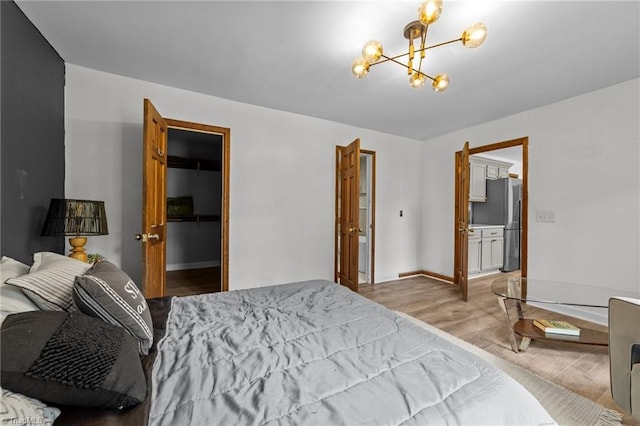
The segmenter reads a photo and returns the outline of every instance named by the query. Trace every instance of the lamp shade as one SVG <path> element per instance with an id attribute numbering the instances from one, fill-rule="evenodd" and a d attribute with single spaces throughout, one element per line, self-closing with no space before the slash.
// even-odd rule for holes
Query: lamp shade
<path id="1" fill-rule="evenodd" d="M 103 201 L 80 200 L 68 199 L 51 199 L 50 205 L 41 235 L 46 236 L 77 236 L 108 235 L 107 221 L 105 209 Z"/>

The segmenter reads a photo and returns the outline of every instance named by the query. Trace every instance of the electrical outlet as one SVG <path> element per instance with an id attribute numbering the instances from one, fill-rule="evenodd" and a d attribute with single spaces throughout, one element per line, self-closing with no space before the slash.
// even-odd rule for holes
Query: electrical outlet
<path id="1" fill-rule="evenodd" d="M 555 212 L 551 211 L 536 211 L 536 222 L 554 223 L 555 221 Z"/>
<path id="2" fill-rule="evenodd" d="M 403 210 L 400 210 L 399 214 L 401 218 L 402 216 L 403 218 Z"/>

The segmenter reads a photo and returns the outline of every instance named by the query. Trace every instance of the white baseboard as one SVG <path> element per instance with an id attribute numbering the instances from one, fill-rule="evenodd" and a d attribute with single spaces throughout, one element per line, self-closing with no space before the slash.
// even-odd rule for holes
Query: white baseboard
<path id="1" fill-rule="evenodd" d="M 221 264 L 219 260 L 214 261 L 198 262 L 192 263 L 188 263 L 166 264 L 166 271 L 172 271 L 190 269 L 195 269 L 213 267 L 217 267 Z"/>

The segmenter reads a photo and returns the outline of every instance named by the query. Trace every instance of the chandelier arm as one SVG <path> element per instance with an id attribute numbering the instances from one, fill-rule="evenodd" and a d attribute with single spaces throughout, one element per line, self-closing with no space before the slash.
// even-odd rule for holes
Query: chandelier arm
<path id="1" fill-rule="evenodd" d="M 372 66 L 391 61 L 397 62 L 396 59 L 404 57 L 409 55 L 409 51 L 405 53 L 389 57 L 383 54 L 380 58 L 385 58 L 369 65 Z M 426 48 L 417 50 L 417 52 L 420 52 L 450 44 L 463 40 L 460 38 L 456 39 L 441 43 L 425 47 Z"/>
<path id="2" fill-rule="evenodd" d="M 457 38 L 459 39 L 455 39 L 437 44 L 429 46 L 428 46 L 423 49 L 417 50 L 420 52 L 435 48 L 450 44 L 462 41 L 462 38 Z"/>
<path id="3" fill-rule="evenodd" d="M 409 69 L 409 67 L 405 64 L 397 60 L 396 61 L 396 57 L 385 57 L 385 62 L 390 61 L 395 63 L 407 69 Z M 415 72 L 435 82 L 435 78 L 430 76 L 429 75 L 414 68 L 412 68 L 411 71 Z M 376 64 L 380 63 L 381 62 L 376 62 Z M 406 55 L 402 55 L 400 56 L 404 56 Z"/>

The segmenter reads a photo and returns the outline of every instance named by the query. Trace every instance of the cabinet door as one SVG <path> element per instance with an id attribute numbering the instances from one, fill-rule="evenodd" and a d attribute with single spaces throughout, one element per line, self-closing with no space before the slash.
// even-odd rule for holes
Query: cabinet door
<path id="1" fill-rule="evenodd" d="M 499 168 L 497 165 L 489 164 L 486 167 L 486 178 L 489 179 L 497 179 L 499 176 Z"/>
<path id="2" fill-rule="evenodd" d="M 503 268 L 503 248 L 504 242 L 503 238 L 495 238 L 491 240 L 491 253 L 492 267 L 498 269 Z"/>
<path id="3" fill-rule="evenodd" d="M 481 269 L 481 239 L 470 239 L 468 242 L 468 274 L 479 272 Z"/>
<path id="4" fill-rule="evenodd" d="M 481 270 L 488 270 L 499 269 L 503 267 L 503 237 L 497 237 L 495 238 L 482 238 L 481 261 Z"/>
<path id="5" fill-rule="evenodd" d="M 509 177 L 509 168 L 501 167 L 499 169 L 499 178 L 505 178 Z"/>
<path id="6" fill-rule="evenodd" d="M 482 164 L 479 164 L 471 162 L 470 165 L 470 184 L 469 201 L 480 202 L 486 202 L 486 166 Z"/>

